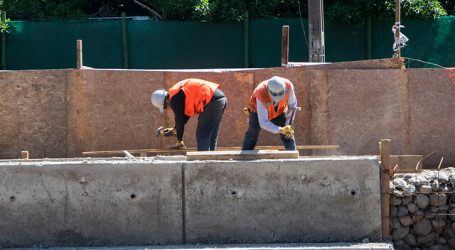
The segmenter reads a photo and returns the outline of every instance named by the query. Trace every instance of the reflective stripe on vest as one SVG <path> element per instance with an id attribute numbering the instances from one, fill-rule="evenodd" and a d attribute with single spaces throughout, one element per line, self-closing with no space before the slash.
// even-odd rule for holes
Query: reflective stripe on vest
<path id="1" fill-rule="evenodd" d="M 286 85 L 286 93 L 284 97 L 279 101 L 277 110 L 273 105 L 273 101 L 271 97 L 267 88 L 267 80 L 260 83 L 254 90 L 249 102 L 249 108 L 251 112 L 257 112 L 257 100 L 258 98 L 266 108 L 268 112 L 268 120 L 271 120 L 277 117 L 286 112 L 288 108 L 287 103 L 289 96 L 291 88 L 291 83 L 287 80 L 285 81 Z"/>
<path id="2" fill-rule="evenodd" d="M 210 102 L 216 89 L 219 88 L 219 85 L 211 82 L 199 79 L 190 78 L 185 80 L 181 81 L 173 86 L 169 90 L 169 95 L 171 99 L 174 96 L 182 89 L 185 95 L 185 107 L 184 111 L 185 115 L 190 116 L 190 117 L 200 113 L 204 111 L 204 106 Z"/>

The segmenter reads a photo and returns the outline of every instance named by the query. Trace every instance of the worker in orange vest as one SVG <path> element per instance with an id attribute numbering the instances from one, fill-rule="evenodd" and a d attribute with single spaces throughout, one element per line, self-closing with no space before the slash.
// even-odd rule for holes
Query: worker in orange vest
<path id="1" fill-rule="evenodd" d="M 297 109 L 297 100 L 295 94 L 293 85 L 290 80 L 277 76 L 271 78 L 260 83 L 255 89 L 250 98 L 248 107 L 249 115 L 249 127 L 245 135 L 243 143 L 242 150 L 252 150 L 255 148 L 259 135 L 261 129 L 262 129 L 275 134 L 279 134 L 286 150 L 296 150 L 296 145 L 294 137 L 294 131 L 291 125 L 295 117 L 295 112 Z"/>
<path id="2" fill-rule="evenodd" d="M 184 127 L 190 117 L 194 116 L 199 114 L 196 135 L 198 151 L 214 151 L 217 145 L 220 123 L 227 104 L 227 100 L 219 85 L 215 83 L 199 79 L 192 78 L 183 80 L 172 86 L 168 91 L 161 89 L 154 92 L 151 97 L 152 104 L 159 109 L 161 113 L 169 105 L 173 111 L 175 116 L 175 126 L 170 128 L 166 128 L 159 131 L 159 134 L 166 136 L 177 135 L 177 144 L 170 149 L 186 149 L 183 139 Z"/>

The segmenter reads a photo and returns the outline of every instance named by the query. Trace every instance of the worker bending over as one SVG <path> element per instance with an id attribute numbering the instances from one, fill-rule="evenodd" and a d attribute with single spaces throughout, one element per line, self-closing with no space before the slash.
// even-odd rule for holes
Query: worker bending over
<path id="1" fill-rule="evenodd" d="M 294 137 L 294 131 L 291 125 L 295 116 L 295 112 L 297 109 L 297 102 L 293 85 L 289 80 L 278 76 L 275 76 L 260 83 L 255 89 L 249 101 L 248 112 L 249 110 L 249 127 L 245 135 L 243 143 L 242 150 L 254 150 L 258 139 L 261 128 L 267 131 L 275 134 L 279 134 L 286 150 L 296 150 L 296 145 Z"/>
<path id="2" fill-rule="evenodd" d="M 170 149 L 186 149 L 183 141 L 184 127 L 190 117 L 199 114 L 196 134 L 197 146 L 197 151 L 214 151 L 217 145 L 219 128 L 222 117 L 227 104 L 227 100 L 224 94 L 220 89 L 218 84 L 199 79 L 185 79 L 172 86 L 168 91 L 162 90 L 158 90 L 153 93 L 151 97 L 151 101 L 153 105 L 160 109 L 161 114 L 168 105 L 172 108 L 175 116 L 175 126 L 171 128 L 165 128 L 159 132 L 165 136 L 177 135 L 177 144 Z"/>

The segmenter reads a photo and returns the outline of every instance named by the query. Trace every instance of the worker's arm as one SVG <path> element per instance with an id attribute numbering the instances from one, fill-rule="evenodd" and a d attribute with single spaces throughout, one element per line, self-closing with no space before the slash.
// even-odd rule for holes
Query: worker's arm
<path id="1" fill-rule="evenodd" d="M 171 98 L 169 105 L 172 109 L 174 113 L 175 119 L 175 127 L 178 141 L 182 141 L 183 140 L 184 128 L 185 125 L 189 119 L 189 116 L 185 115 L 184 111 L 185 109 L 185 95 L 182 89 L 178 93 Z"/>
<path id="2" fill-rule="evenodd" d="M 288 100 L 287 99 L 288 110 L 286 113 L 285 117 L 286 117 L 285 125 L 290 125 L 290 124 L 294 117 L 296 112 L 297 106 L 297 101 L 293 85 L 291 85 L 291 88 Z"/>
<path id="3" fill-rule="evenodd" d="M 269 120 L 268 119 L 268 112 L 265 106 L 257 99 L 257 111 L 259 124 L 261 128 L 269 132 L 276 134 L 280 133 L 279 127 L 280 129 L 280 127 L 274 124 Z"/>

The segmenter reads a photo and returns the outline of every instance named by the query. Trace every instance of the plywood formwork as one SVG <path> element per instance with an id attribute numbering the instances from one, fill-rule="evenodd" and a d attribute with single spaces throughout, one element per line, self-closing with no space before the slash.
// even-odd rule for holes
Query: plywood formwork
<path id="1" fill-rule="evenodd" d="M 445 164 L 455 163 L 455 157 L 451 151 L 455 131 L 449 125 L 455 123 L 454 87 L 444 69 L 402 69 L 400 61 L 390 59 L 292 67 L 269 68 L 265 69 L 160 71 L 136 70 L 107 70 L 85 69 L 17 71 L 0 73 L 0 85 L 4 91 L 0 92 L 1 105 L 0 158 L 18 158 L 21 151 L 29 151 L 32 158 L 43 157 L 68 157 L 81 156 L 83 151 L 90 151 L 144 148 L 166 149 L 175 139 L 158 140 L 154 137 L 155 129 L 160 126 L 173 126 L 173 118 L 171 112 L 161 115 L 150 103 L 150 93 L 159 88 L 166 88 L 183 78 L 196 77 L 220 83 L 228 98 L 228 107 L 222 121 L 219 146 L 240 146 L 248 124 L 242 110 L 255 86 L 274 75 L 286 77 L 294 83 L 299 104 L 302 108 L 294 122 L 297 144 L 340 144 L 340 154 L 376 154 L 376 141 L 382 138 L 393 138 L 392 150 L 397 154 L 414 154 L 425 155 L 434 150 L 438 152 L 427 161 L 437 163 L 441 156 L 445 156 Z M 198 119 L 192 118 L 186 127 L 185 142 L 189 147 L 195 147 L 195 127 Z M 263 131 L 257 145 L 281 145 L 280 137 Z"/>

